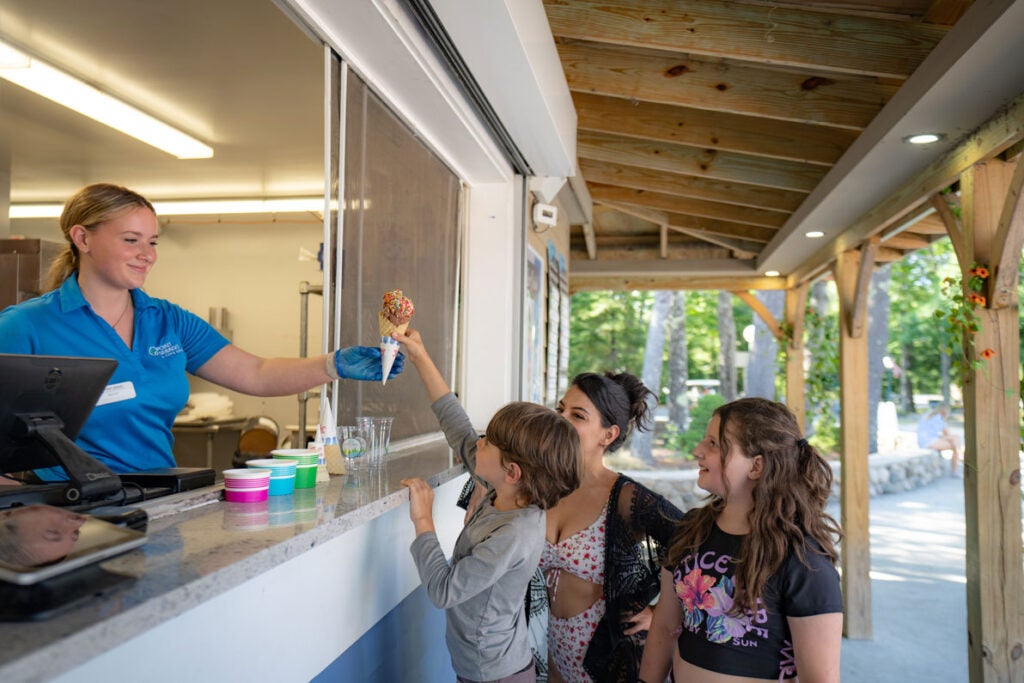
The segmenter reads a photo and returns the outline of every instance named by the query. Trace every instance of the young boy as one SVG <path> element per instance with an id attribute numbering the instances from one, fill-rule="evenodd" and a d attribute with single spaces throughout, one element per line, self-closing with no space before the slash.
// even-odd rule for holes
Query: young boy
<path id="1" fill-rule="evenodd" d="M 437 607 L 446 609 L 446 640 L 459 683 L 532 683 L 535 679 L 532 651 L 528 645 L 524 603 L 527 586 L 538 565 L 544 542 L 545 522 L 544 511 L 578 486 L 582 464 L 579 437 L 570 423 L 550 409 L 535 404 L 516 402 L 501 408 L 489 422 L 485 436 L 478 437 L 470 421 L 428 355 L 416 330 L 392 336 L 405 343 L 407 354 L 420 373 L 441 426 L 451 447 L 459 454 L 468 471 L 489 490 L 487 497 L 472 511 L 454 549 L 450 564 L 445 558 L 434 529 L 432 514 L 433 492 L 421 478 L 401 481 L 410 489 L 410 514 L 417 535 L 410 549 L 428 596 Z"/>

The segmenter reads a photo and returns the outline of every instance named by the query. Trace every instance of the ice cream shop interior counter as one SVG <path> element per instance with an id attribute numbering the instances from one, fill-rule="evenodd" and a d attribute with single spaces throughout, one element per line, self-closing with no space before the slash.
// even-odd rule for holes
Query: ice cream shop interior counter
<path id="1" fill-rule="evenodd" d="M 444 643 L 444 615 L 427 601 L 408 550 L 414 536 L 403 477 L 424 477 L 435 487 L 435 519 L 442 544 L 450 554 L 465 513 L 455 504 L 467 476 L 439 434 L 409 443 L 394 443 L 382 469 L 330 476 L 330 480 L 258 503 L 225 503 L 222 484 L 142 503 L 149 515 L 148 538 L 142 546 L 101 563 L 85 579 L 93 582 L 80 601 L 45 618 L 0 623 L 0 681 L 93 681 L 106 680 L 187 681 L 228 680 L 335 681 L 454 680 Z"/>

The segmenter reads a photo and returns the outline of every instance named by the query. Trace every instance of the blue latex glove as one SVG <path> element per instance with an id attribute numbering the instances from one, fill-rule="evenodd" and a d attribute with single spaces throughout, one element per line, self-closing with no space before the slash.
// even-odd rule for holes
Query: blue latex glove
<path id="1" fill-rule="evenodd" d="M 355 346 L 336 350 L 334 354 L 334 361 L 337 372 L 342 379 L 352 379 L 365 381 L 382 380 L 380 348 L 363 346 Z M 404 367 L 405 357 L 403 353 L 399 351 L 387 379 L 392 379 L 403 371 Z"/>

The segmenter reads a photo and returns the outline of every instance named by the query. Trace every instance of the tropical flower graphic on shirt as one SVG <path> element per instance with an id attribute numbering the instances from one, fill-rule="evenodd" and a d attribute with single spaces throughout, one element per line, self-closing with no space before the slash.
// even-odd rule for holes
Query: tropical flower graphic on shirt
<path id="1" fill-rule="evenodd" d="M 677 572 L 676 592 L 683 606 L 683 623 L 690 631 L 694 631 L 706 621 L 705 628 L 708 640 L 715 643 L 723 643 L 742 636 L 750 629 L 750 617 L 746 614 L 739 616 L 729 613 L 733 606 L 735 595 L 735 582 L 730 576 L 723 576 L 719 583 L 714 576 L 705 576 L 700 568 L 695 568 L 680 579 Z"/>
<path id="2" fill-rule="evenodd" d="M 709 594 L 712 599 L 711 603 L 707 608 L 707 620 L 706 629 L 708 641 L 719 643 L 727 642 L 731 639 L 743 636 L 749 628 L 749 616 L 745 614 L 740 618 L 729 613 L 734 604 L 735 586 L 732 578 L 725 575 L 717 586 L 709 590 Z"/>
<path id="3" fill-rule="evenodd" d="M 713 599 L 709 591 L 717 580 L 711 576 L 704 576 L 700 568 L 696 568 L 687 574 L 682 580 L 676 582 L 676 592 L 684 608 L 684 623 L 688 628 L 693 629 L 700 625 L 703 620 L 704 614 L 703 610 L 713 604 Z"/>

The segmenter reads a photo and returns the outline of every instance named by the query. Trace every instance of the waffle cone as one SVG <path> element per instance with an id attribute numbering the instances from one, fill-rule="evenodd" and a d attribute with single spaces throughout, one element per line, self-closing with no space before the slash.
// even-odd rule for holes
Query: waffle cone
<path id="1" fill-rule="evenodd" d="M 395 325 L 385 316 L 383 312 L 378 312 L 378 317 L 380 336 L 389 338 L 392 333 L 397 332 L 401 334 L 405 333 L 408 327 L 409 323 L 407 322 L 400 325 Z"/>

